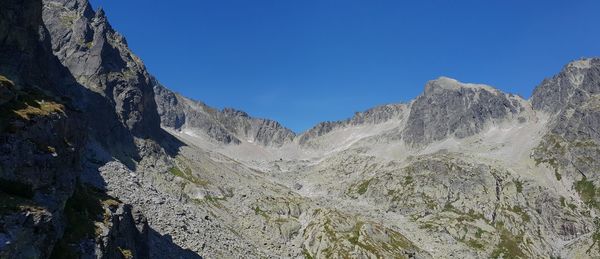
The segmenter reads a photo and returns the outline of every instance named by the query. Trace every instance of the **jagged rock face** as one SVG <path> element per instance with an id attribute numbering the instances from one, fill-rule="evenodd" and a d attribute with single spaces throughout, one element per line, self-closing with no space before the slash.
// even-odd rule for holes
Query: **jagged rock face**
<path id="1" fill-rule="evenodd" d="M 549 131 L 535 150 L 532 155 L 538 164 L 546 164 L 553 170 L 556 178 L 561 178 L 565 176 L 572 181 L 587 180 L 591 181 L 595 184 L 600 184 L 600 175 L 598 175 L 600 151 L 600 104 L 600 59 L 595 58 L 574 61 L 565 66 L 559 74 L 542 82 L 535 90 L 532 99 L 533 107 L 540 110 L 554 115 L 549 127 Z M 593 196 L 592 200 L 598 199 Z"/>
<path id="2" fill-rule="evenodd" d="M 66 199 L 71 195 L 76 183 L 79 152 L 79 147 L 83 141 L 84 136 L 80 122 L 81 116 L 69 108 L 57 90 L 63 82 L 51 80 L 61 73 L 59 68 L 53 68 L 52 55 L 45 52 L 45 32 L 41 23 L 42 1 L 2 1 L 0 12 L 0 76 L 3 87 L 3 100 L 0 106 L 0 216 L 0 258 L 40 258 L 48 257 L 57 238 L 61 235 L 64 228 L 62 212 L 62 207 Z"/>
<path id="3" fill-rule="evenodd" d="M 531 98 L 532 105 L 534 109 L 544 111 L 553 114 L 561 111 L 569 105 L 577 106 L 583 103 L 593 95 L 600 93 L 600 58 L 590 58 L 575 61 L 570 63 L 563 68 L 561 72 L 551 78 L 545 80 L 535 89 Z"/>
<path id="4" fill-rule="evenodd" d="M 517 115 L 522 109 L 521 101 L 518 97 L 502 93 L 488 86 L 482 85 L 464 84 L 452 79 L 442 77 L 427 83 L 424 93 L 415 99 L 411 105 L 411 109 L 406 126 L 401 134 L 406 143 L 417 146 L 424 145 L 450 137 L 463 138 L 479 133 L 489 123 L 499 122 Z"/>
<path id="5" fill-rule="evenodd" d="M 337 129 L 349 126 L 354 126 L 366 124 L 377 124 L 385 122 L 395 118 L 400 119 L 402 118 L 402 112 L 406 109 L 406 105 L 402 104 L 391 104 L 380 106 L 362 112 L 358 112 L 351 118 L 346 120 L 330 122 L 330 121 L 320 123 L 297 137 L 299 144 L 304 144 L 313 139 L 326 134 L 336 129 Z"/>
<path id="6" fill-rule="evenodd" d="M 180 130 L 188 128 L 199 131 L 206 134 L 211 138 L 218 142 L 228 144 L 230 143 L 239 144 L 241 141 L 228 131 L 215 119 L 215 115 L 218 111 L 200 102 L 193 101 L 174 93 L 162 86 L 158 85 L 154 87 L 155 95 L 158 111 L 161 121 L 161 125 L 164 127 Z"/>
<path id="7" fill-rule="evenodd" d="M 295 135 L 292 131 L 284 127 L 276 121 L 266 119 L 254 118 L 250 117 L 247 113 L 230 108 L 225 108 L 222 112 L 218 114 L 219 119 L 226 129 L 232 132 L 236 135 L 246 139 L 247 141 L 260 143 L 263 145 L 273 145 L 278 146 L 288 142 L 292 141 Z"/>
<path id="8" fill-rule="evenodd" d="M 66 214 L 81 212 L 76 209 L 65 209 L 65 205 L 78 198 L 73 195 L 78 186 L 81 167 L 80 159 L 84 144 L 89 135 L 86 127 L 100 124 L 88 122 L 98 118 L 111 118 L 110 113 L 115 108 L 92 110 L 106 107 L 111 101 L 97 95 L 77 83 L 68 69 L 64 67 L 53 53 L 50 38 L 56 36 L 49 33 L 42 19 L 42 0 L 8 1 L 1 1 L 0 16 L 0 86 L 3 95 L 0 106 L 0 258 L 47 258 L 52 256 L 63 239 L 69 239 L 67 246 L 73 246 L 74 236 L 84 239 L 82 244 L 92 248 L 88 256 L 100 256 L 104 253 L 116 254 L 119 249 L 134 249 L 129 246 L 146 246 L 144 238 L 133 240 L 131 234 L 138 224 L 131 217 L 129 210 L 121 208 L 110 212 L 112 224 L 107 225 L 110 234 L 105 246 L 94 252 L 95 241 L 86 239 L 94 233 L 93 219 L 85 218 L 99 216 L 92 214 L 82 214 L 84 218 Z M 65 2 L 64 8 L 78 8 L 88 3 L 82 2 Z M 82 233 L 82 224 L 86 224 L 86 233 Z M 143 256 L 143 248 L 139 254 Z"/>
<path id="9" fill-rule="evenodd" d="M 162 125 L 166 127 L 178 130 L 188 130 L 197 132 L 197 134 L 206 134 L 212 139 L 218 142 L 228 144 L 239 144 L 242 140 L 267 146 L 270 145 L 278 146 L 292 141 L 295 135 L 292 131 L 284 127 L 276 121 L 250 117 L 247 113 L 229 108 L 224 109 L 221 111 L 214 109 L 200 102 L 188 99 L 169 90 L 161 86 L 155 86 L 156 100 Z"/>
<path id="10" fill-rule="evenodd" d="M 123 124 L 125 128 L 138 137 L 145 137 L 157 135 L 159 131 L 159 120 L 154 99 L 152 81 L 143 64 L 128 48 L 125 39 L 111 28 L 102 10 L 94 12 L 89 3 L 84 0 L 48 0 L 44 2 L 43 16 L 44 22 L 50 33 L 53 52 L 70 71 L 80 84 L 92 91 L 99 94 L 105 98 L 91 100 L 87 99 L 81 100 L 89 111 L 112 107 L 119 122 Z M 109 117 L 114 116 L 108 111 L 104 113 L 98 113 L 99 117 L 92 126 L 100 136 L 107 135 L 115 128 L 111 123 L 114 119 Z"/>

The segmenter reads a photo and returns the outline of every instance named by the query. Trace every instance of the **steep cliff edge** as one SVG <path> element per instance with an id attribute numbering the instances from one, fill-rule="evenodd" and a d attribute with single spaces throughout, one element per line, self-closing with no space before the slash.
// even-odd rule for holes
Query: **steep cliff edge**
<path id="1" fill-rule="evenodd" d="M 139 97 L 144 88 L 135 89 L 139 82 L 133 82 L 129 89 L 114 91 L 120 98 L 112 99 L 82 85 L 78 80 L 89 85 L 91 81 L 81 80 L 83 75 L 74 75 L 52 52 L 51 40 L 56 36 L 56 32 L 49 33 L 42 19 L 43 5 L 42 0 L 13 1 L 3 0 L 0 4 L 0 89 L 2 95 L 0 102 L 0 258 L 65 258 L 84 257 L 113 258 L 147 258 L 149 228 L 143 216 L 129 205 L 109 196 L 102 190 L 84 184 L 80 179 L 82 164 L 86 144 L 91 138 L 104 140 L 109 138 L 98 138 L 99 134 L 115 137 L 115 141 L 147 135 L 159 128 L 157 117 L 155 122 L 144 118 L 144 98 Z M 123 131 L 115 130 L 116 122 L 122 122 Z M 153 95 L 150 87 L 148 93 L 152 101 L 148 110 L 152 111 Z M 116 107 L 108 105 L 116 102 Z"/>

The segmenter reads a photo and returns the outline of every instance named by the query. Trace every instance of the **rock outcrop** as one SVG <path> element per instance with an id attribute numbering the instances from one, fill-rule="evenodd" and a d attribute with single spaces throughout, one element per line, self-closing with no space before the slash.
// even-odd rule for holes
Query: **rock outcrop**
<path id="1" fill-rule="evenodd" d="M 340 121 L 329 121 L 320 123 L 298 136 L 297 140 L 301 145 L 306 143 L 310 140 L 326 134 L 336 129 L 367 124 L 377 124 L 386 122 L 392 119 L 402 119 L 403 112 L 407 109 L 405 104 L 389 104 L 376 107 L 362 112 L 358 112 L 351 118 Z"/>
<path id="2" fill-rule="evenodd" d="M 203 103 L 186 98 L 167 89 L 160 85 L 154 87 L 156 95 L 156 101 L 162 124 L 165 127 L 200 135 L 206 135 L 211 139 L 221 143 L 230 144 L 240 144 L 242 141 L 256 143 L 266 146 L 280 146 L 293 140 L 295 133 L 273 120 L 263 119 L 250 117 L 247 113 L 230 108 L 226 108 L 221 111 L 210 107 Z"/>
<path id="3" fill-rule="evenodd" d="M 410 112 L 406 125 L 402 133 L 402 138 L 411 145 L 424 145 L 450 137 L 463 138 L 479 133 L 489 124 L 498 122 L 518 115 L 523 108 L 522 99 L 516 96 L 503 93 L 489 86 L 473 84 L 465 84 L 449 78 L 442 77 L 426 84 L 424 93 L 418 97 L 411 103 Z"/>
<path id="4" fill-rule="evenodd" d="M 105 71 L 109 67 L 126 71 L 124 66 L 114 67 L 101 59 L 110 47 L 104 43 L 118 38 L 85 1 L 43 2 L 39 0 L 13 1 L 0 1 L 0 90 L 2 94 L 0 107 L 0 258 L 73 258 L 78 257 L 119 258 L 146 258 L 150 240 L 144 237 L 149 229 L 139 212 L 107 195 L 104 190 L 88 188 L 80 179 L 86 143 L 92 139 L 114 144 L 129 139 L 133 145 L 135 137 L 152 136 L 160 127 L 155 107 L 152 88 L 144 83 L 142 68 L 131 57 L 127 65 L 136 72 L 137 79 L 127 80 Z M 90 24 L 80 21 L 72 31 L 49 30 L 42 18 L 42 13 L 52 12 L 53 8 L 61 10 L 54 14 L 60 26 L 73 25 L 68 18 L 95 17 L 98 49 L 92 54 L 74 46 L 70 39 L 76 40 L 72 32 L 87 34 Z M 59 44 L 64 52 L 61 60 L 53 52 L 52 43 Z M 67 51 L 67 45 L 74 48 Z"/>
<path id="5" fill-rule="evenodd" d="M 551 113 L 557 113 L 564 110 L 569 106 L 577 106 L 582 104 L 593 95 L 600 93 L 600 58 L 588 58 L 575 61 L 568 64 L 556 75 L 551 78 L 545 79 L 540 85 L 536 87 L 531 98 L 532 105 L 535 109 Z"/>
<path id="6" fill-rule="evenodd" d="M 154 99 L 152 80 L 140 59 L 135 56 L 128 48 L 125 38 L 113 30 L 107 20 L 103 10 L 94 11 L 86 0 L 44 0 L 43 17 L 44 23 L 51 36 L 52 50 L 54 54 L 80 84 L 95 94 L 83 94 L 73 101 L 83 110 L 95 116 L 95 120 L 91 120 L 89 129 L 94 132 L 98 139 L 112 145 L 120 142 L 129 135 L 141 138 L 157 137 L 160 133 L 159 120 Z"/>

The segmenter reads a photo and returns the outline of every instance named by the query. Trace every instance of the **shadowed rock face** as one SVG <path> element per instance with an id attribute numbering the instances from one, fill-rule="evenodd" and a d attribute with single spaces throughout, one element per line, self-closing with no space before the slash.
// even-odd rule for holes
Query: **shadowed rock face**
<path id="1" fill-rule="evenodd" d="M 60 90 L 69 80 L 58 80 L 65 75 L 51 55 L 46 52 L 47 35 L 42 25 L 41 14 L 41 1 L 6 0 L 0 3 L 0 72 L 4 92 L 3 101 L 0 106 L 0 236 L 2 240 L 0 244 L 0 258 L 44 258 L 49 256 L 56 238 L 61 235 L 64 228 L 62 210 L 63 203 L 72 193 L 76 182 L 80 147 L 84 137 L 80 123 L 81 116 L 67 106 L 66 101 Z"/>
<path id="2" fill-rule="evenodd" d="M 545 80 L 535 89 L 531 98 L 532 105 L 534 109 L 543 111 L 554 114 L 561 111 L 569 104 L 576 106 L 581 104 L 591 97 L 592 95 L 600 93 L 600 58 L 591 58 L 574 61 L 570 63 L 563 68 L 561 72 L 551 78 Z"/>
<path id="3" fill-rule="evenodd" d="M 485 85 L 464 84 L 452 79 L 443 77 L 426 83 L 425 92 L 414 100 L 411 105 L 411 109 L 406 126 L 402 132 L 402 136 L 406 143 L 416 146 L 424 145 L 450 137 L 463 138 L 479 133 L 489 123 L 500 122 L 504 119 L 517 115 L 523 108 L 518 97 L 506 94 Z"/>
<path id="4" fill-rule="evenodd" d="M 82 100 L 88 110 L 105 110 L 110 105 L 115 112 L 114 117 L 137 137 L 157 136 L 159 131 L 159 119 L 156 109 L 151 78 L 141 61 L 128 48 L 125 39 L 119 34 L 114 31 L 108 22 L 102 10 L 94 11 L 86 0 L 50 0 L 44 2 L 43 16 L 44 22 L 51 35 L 52 51 L 80 83 L 90 90 L 103 96 L 105 100 L 96 100 L 100 103 L 89 102 L 91 100 Z M 112 120 L 110 112 L 98 113 L 99 119 L 91 125 L 101 136 L 110 132 L 116 127 L 108 122 Z"/>

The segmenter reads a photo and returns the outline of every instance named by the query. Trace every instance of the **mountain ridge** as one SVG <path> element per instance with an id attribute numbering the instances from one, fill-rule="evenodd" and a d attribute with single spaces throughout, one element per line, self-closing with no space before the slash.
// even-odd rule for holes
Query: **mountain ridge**
<path id="1" fill-rule="evenodd" d="M 463 83 L 443 76 L 425 83 L 424 92 L 408 103 L 378 106 L 341 121 L 321 123 L 298 135 L 276 121 L 251 117 L 245 112 L 232 109 L 217 109 L 175 93 L 162 86 L 129 49 L 125 39 L 111 28 L 102 9 L 94 11 L 87 0 L 1 0 L 0 17 L 0 116 L 0 200 L 0 257 L 153 258 L 243 257 L 256 258 L 368 258 L 389 257 L 412 258 L 522 258 L 537 257 L 594 258 L 600 256 L 600 225 L 596 216 L 600 214 L 600 133 L 600 58 L 591 58 L 569 62 L 557 75 L 542 82 L 528 100 L 484 85 Z"/>

